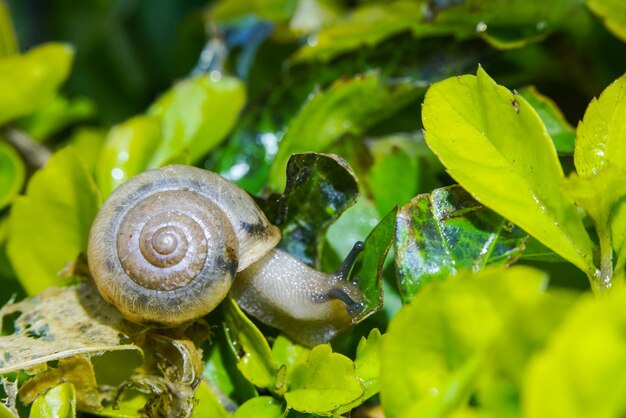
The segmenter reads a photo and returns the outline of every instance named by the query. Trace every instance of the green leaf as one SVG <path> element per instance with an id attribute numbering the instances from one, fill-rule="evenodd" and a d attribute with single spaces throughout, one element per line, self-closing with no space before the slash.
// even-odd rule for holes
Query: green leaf
<path id="1" fill-rule="evenodd" d="M 586 3 L 590 10 L 598 16 L 609 30 L 617 37 L 626 42 L 626 4 L 620 0 L 586 0 Z"/>
<path id="2" fill-rule="evenodd" d="M 542 95 L 533 85 L 519 90 L 519 94 L 526 99 L 535 110 L 540 117 L 547 131 L 553 142 L 557 152 L 565 154 L 570 154 L 574 152 L 575 130 L 569 123 L 555 103 L 549 97 Z"/>
<path id="3" fill-rule="evenodd" d="M 6 56 L 15 54 L 19 52 L 19 48 L 16 34 L 14 28 L 9 7 L 4 1 L 0 3 L 0 58 Z"/>
<path id="4" fill-rule="evenodd" d="M 543 294 L 535 301 L 518 306 L 506 320 L 506 325 L 502 327 L 501 332 L 489 343 L 488 351 L 489 359 L 481 371 L 481 377 L 476 381 L 475 392 L 475 398 L 484 416 L 517 418 L 521 416 L 522 402 L 525 394 L 522 388 L 522 384 L 527 366 L 537 353 L 543 349 L 569 312 L 578 297 L 576 293 L 568 293 L 553 290 L 552 292 Z"/>
<path id="5" fill-rule="evenodd" d="M 61 96 L 55 96 L 52 100 L 34 113 L 23 119 L 19 120 L 16 126 L 25 131 L 35 140 L 42 141 L 61 131 L 71 125 L 90 118 L 94 116 L 96 112 L 95 104 L 90 99 L 84 98 L 77 98 L 71 100 Z"/>
<path id="6" fill-rule="evenodd" d="M 340 418 L 343 416 L 332 414 L 333 415 L 323 414 L 321 415 L 303 412 L 300 412 L 290 408 L 288 408 L 285 415 L 283 416 L 286 418 L 324 418 L 322 417 L 331 418 Z"/>
<path id="7" fill-rule="evenodd" d="M 479 270 L 490 264 L 511 264 L 522 255 L 528 235 L 494 212 L 486 208 L 476 201 L 460 186 L 450 186 L 444 188 L 436 189 L 430 194 L 419 195 L 399 210 L 395 232 L 396 267 L 398 272 L 398 286 L 403 300 L 406 304 L 426 284 L 432 281 L 445 279 L 463 269 Z"/>
<path id="8" fill-rule="evenodd" d="M 21 190 L 25 177 L 25 169 L 24 164 L 19 154 L 11 146 L 4 142 L 0 142 L 0 209 L 10 204 Z"/>
<path id="9" fill-rule="evenodd" d="M 283 21 L 289 18 L 293 13 L 296 7 L 297 2 L 294 0 L 254 0 L 243 3 L 236 0 L 221 0 L 212 5 L 210 12 L 212 18 L 219 22 L 229 21 L 242 18 L 250 14 L 254 14 L 261 18 L 273 21 Z"/>
<path id="10" fill-rule="evenodd" d="M 453 178 L 480 202 L 522 228 L 541 242 L 592 277 L 597 273 L 593 261 L 593 245 L 574 206 L 561 189 L 561 182 L 564 176 L 553 145 L 540 118 L 524 98 L 495 83 L 480 67 L 476 76 L 467 75 L 448 79 L 433 85 L 426 94 L 422 116 L 427 144 L 438 156 Z"/>
<path id="11" fill-rule="evenodd" d="M 381 387 L 382 405 L 388 418 L 412 416 L 445 416 L 467 404 L 474 390 L 480 374 L 490 362 L 492 355 L 489 346 L 502 332 L 515 333 L 515 327 L 509 327 L 508 317 L 521 306 L 536 301 L 541 295 L 541 290 L 547 282 L 545 273 L 525 267 L 506 268 L 502 266 L 493 266 L 475 273 L 463 272 L 442 282 L 433 282 L 415 295 L 411 304 L 404 306 L 391 321 L 381 352 Z"/>
<path id="12" fill-rule="evenodd" d="M 286 336 L 281 333 L 276 339 L 272 347 L 272 355 L 277 365 L 282 365 L 286 366 L 289 372 L 294 367 L 306 360 L 311 350 L 309 348 L 293 342 Z"/>
<path id="13" fill-rule="evenodd" d="M 341 217 L 332 225 L 328 229 L 325 240 L 325 244 L 337 254 L 340 259 L 342 255 L 348 254 L 357 241 L 364 241 L 375 226 L 378 225 L 381 219 L 372 201 L 362 194 L 357 200 L 354 205 L 347 209 Z M 332 265 L 331 269 L 337 267 Z"/>
<path id="14" fill-rule="evenodd" d="M 146 170 L 153 155 L 161 140 L 161 130 L 159 117 L 140 115 L 132 118 L 120 124 L 113 127 L 110 131 L 98 157 L 95 174 L 98 186 L 104 197 L 108 196 L 113 190 L 133 176 Z"/>
<path id="15" fill-rule="evenodd" d="M 18 117 L 30 114 L 52 100 L 58 88 L 68 76 L 73 58 L 73 50 L 69 45 L 54 43 L 49 43 L 32 49 L 24 55 L 11 55 L 7 57 L 0 58 L 0 90 L 2 94 L 0 98 L 0 124 Z"/>
<path id="16" fill-rule="evenodd" d="M 246 378 L 257 387 L 266 388 L 273 388 L 275 381 L 275 376 L 278 368 L 274 362 L 271 350 L 266 340 L 263 335 L 258 329 L 245 315 L 231 297 L 228 297 L 222 304 L 224 311 L 224 316 L 225 320 L 224 325 L 231 348 L 238 359 L 237 365 L 239 369 Z"/>
<path id="17" fill-rule="evenodd" d="M 363 309 L 354 322 L 360 322 L 376 312 L 380 309 L 383 303 L 383 287 L 382 272 L 385 260 L 390 249 L 393 243 L 396 218 L 398 211 L 394 207 L 378 224 L 370 233 L 365 240 L 365 249 L 358 257 L 356 266 L 353 271 L 352 276 L 354 278 L 358 277 L 359 281 L 359 287 L 363 294 Z"/>
<path id="18" fill-rule="evenodd" d="M 235 355 L 226 336 L 224 327 L 220 327 L 214 331 L 211 345 L 205 348 L 204 352 L 206 359 L 203 375 L 217 392 L 223 394 L 227 399 L 222 401 L 225 405 L 229 403 L 240 404 L 257 395 L 255 388 L 242 374 L 237 365 L 238 359 Z"/>
<path id="19" fill-rule="evenodd" d="M 101 150 L 104 144 L 106 137 L 106 131 L 101 129 L 86 127 L 82 127 L 75 130 L 69 139 L 68 144 L 73 147 L 81 158 L 90 173 L 95 173 L 97 164 Z"/>
<path id="20" fill-rule="evenodd" d="M 587 177 L 581 177 L 573 174 L 564 181 L 564 190 L 569 194 L 576 204 L 583 208 L 589 215 L 594 223 L 600 244 L 601 269 L 600 286 L 610 286 L 613 271 L 612 258 L 613 246 L 618 252 L 623 244 L 624 231 L 619 230 L 611 231 L 610 217 L 615 207 L 623 198 L 626 194 L 626 184 L 624 180 L 624 172 L 608 164 L 598 174 Z M 619 241 L 612 245 L 612 237 Z M 619 219 L 616 225 L 620 225 Z"/>
<path id="21" fill-rule="evenodd" d="M 280 227 L 283 238 L 279 245 L 288 252 L 296 256 L 309 265 L 317 265 L 319 248 L 321 244 L 320 240 L 324 235 L 331 224 L 335 222 L 344 211 L 354 203 L 359 194 L 357 180 L 351 168 L 338 156 L 329 154 L 305 153 L 291 156 L 287 166 L 287 184 L 279 204 L 279 218 L 277 222 Z"/>
<path id="22" fill-rule="evenodd" d="M 423 6 L 418 2 L 399 1 L 382 4 L 366 4 L 356 9 L 343 19 L 324 28 L 310 38 L 308 42 L 295 54 L 294 59 L 298 61 L 308 61 L 313 60 L 328 61 L 338 55 L 363 46 L 373 46 L 390 37 L 404 31 L 411 29 L 423 16 Z"/>
<path id="23" fill-rule="evenodd" d="M 357 378 L 355 374 L 355 365 L 349 358 L 337 353 L 333 353 L 329 344 L 322 344 L 313 348 L 310 353 L 306 362 L 298 364 L 288 377 L 288 385 L 289 389 L 285 395 L 289 407 L 299 411 L 326 414 L 332 413 L 349 404 L 364 394 L 364 386 Z"/>
<path id="24" fill-rule="evenodd" d="M 234 418 L 246 418 L 250 417 L 267 418 L 283 418 L 283 404 L 279 401 L 269 396 L 262 396 L 260 397 L 256 397 L 249 400 L 238 408 L 232 416 Z"/>
<path id="25" fill-rule="evenodd" d="M 197 401 L 197 403 L 194 407 L 192 417 L 196 417 L 227 418 L 231 416 L 220 402 L 207 384 L 207 382 L 203 380 L 195 393 L 194 397 Z"/>
<path id="26" fill-rule="evenodd" d="M 363 46 L 373 46 L 402 32 L 411 31 L 416 39 L 437 36 L 454 36 L 460 39 L 479 37 L 498 49 L 518 48 L 532 42 L 539 41 L 552 32 L 567 24 L 575 13 L 582 12 L 582 0 L 557 0 L 549 2 L 543 2 L 539 0 L 478 0 L 468 1 L 414 2 L 401 0 L 380 3 L 366 2 L 344 18 L 322 28 L 317 34 L 310 37 L 307 43 L 295 55 L 296 60 L 315 60 L 328 61 L 341 54 Z"/>
<path id="27" fill-rule="evenodd" d="M 385 215 L 396 206 L 406 203 L 417 194 L 419 190 L 424 190 L 424 185 L 420 184 L 420 175 L 426 171 L 423 166 L 424 160 L 420 154 L 420 146 L 432 155 L 425 145 L 422 138 L 415 136 L 405 136 L 398 135 L 389 137 L 377 139 L 369 143 L 369 148 L 373 159 L 371 167 L 364 176 L 364 182 L 381 217 Z"/>
<path id="28" fill-rule="evenodd" d="M 523 417 L 533 418 L 562 416 L 572 418 L 592 417 L 603 418 L 622 416 L 626 413 L 626 401 L 623 394 L 626 389 L 626 339 L 623 330 L 626 325 L 626 316 L 623 308 L 626 301 L 626 294 L 623 287 L 600 298 L 585 297 L 573 309 L 562 325 L 555 333 L 545 349 L 535 357 L 524 373 L 523 390 Z M 602 381 L 608 384 L 597 384 Z"/>
<path id="29" fill-rule="evenodd" d="M 0 402 L 0 418 L 16 418 L 16 415 L 2 402 Z"/>
<path id="30" fill-rule="evenodd" d="M 362 404 L 363 402 L 379 392 L 380 388 L 379 378 L 380 372 L 380 348 L 383 337 L 378 329 L 374 328 L 370 332 L 367 338 L 362 337 L 357 347 L 354 363 L 356 377 L 360 380 L 364 387 L 364 391 L 363 395 L 352 403 L 339 409 L 336 414 L 343 414 Z"/>
<path id="31" fill-rule="evenodd" d="M 38 397 L 33 403 L 30 414 L 30 418 L 74 418 L 76 415 L 76 395 L 73 383 L 67 382 L 59 385 L 49 391 L 43 396 Z"/>
<path id="32" fill-rule="evenodd" d="M 224 139 L 234 125 L 245 102 L 245 92 L 243 84 L 236 78 L 212 74 L 184 79 L 158 99 L 150 108 L 149 113 L 159 117 L 162 121 L 162 141 L 154 152 L 149 164 L 150 168 L 161 166 L 184 151 L 188 152 L 192 162 L 196 162 Z"/>
<path id="33" fill-rule="evenodd" d="M 269 186 L 275 190 L 282 190 L 286 180 L 285 169 L 289 158 L 292 154 L 309 151 L 323 152 L 335 141 L 348 134 L 359 135 L 379 121 L 392 114 L 416 98 L 422 90 L 408 82 L 384 82 L 377 73 L 346 80 L 338 80 L 327 89 L 314 95 L 301 109 L 298 114 L 290 123 L 280 144 L 278 152 L 270 171 Z"/>
<path id="34" fill-rule="evenodd" d="M 86 252 L 88 235 L 90 226 L 99 206 L 99 197 L 95 184 L 72 147 L 66 147 L 52 156 L 45 167 L 31 178 L 25 195 L 18 198 L 13 205 L 11 213 L 11 227 L 8 245 L 8 255 L 21 283 L 29 294 L 34 294 L 50 286 L 64 283 L 57 275 L 67 263 L 74 261 L 80 253 Z"/>
<path id="35" fill-rule="evenodd" d="M 587 109 L 583 119 L 578 125 L 574 158 L 576 169 L 579 175 L 585 177 L 599 173 L 606 164 L 610 164 L 621 170 L 626 171 L 626 144 L 623 139 L 626 135 L 626 75 L 623 75 L 604 90 L 598 99 L 592 100 Z"/>

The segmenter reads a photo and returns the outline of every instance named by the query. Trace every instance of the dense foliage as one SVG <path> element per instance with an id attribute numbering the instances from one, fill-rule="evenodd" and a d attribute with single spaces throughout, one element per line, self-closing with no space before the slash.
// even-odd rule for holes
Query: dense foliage
<path id="1" fill-rule="evenodd" d="M 626 292 L 623 287 L 626 265 L 626 74 L 626 6 L 619 0 L 348 0 L 158 1 L 47 2 L 43 11 L 30 6 L 37 2 L 0 0 L 0 306 L 1 417 L 146 416 L 287 417 L 349 416 L 360 417 L 613 417 L 626 415 Z M 248 191 L 283 234 L 280 247 L 320 270 L 334 271 L 358 239 L 366 242 L 352 273 L 364 294 L 364 307 L 352 329 L 329 343 L 308 348 L 246 316 L 231 297 L 201 321 L 185 329 L 152 332 L 124 320 L 93 293 L 85 256 L 89 228 L 102 202 L 118 186 L 138 173 L 173 163 L 193 165 L 215 171 Z"/>

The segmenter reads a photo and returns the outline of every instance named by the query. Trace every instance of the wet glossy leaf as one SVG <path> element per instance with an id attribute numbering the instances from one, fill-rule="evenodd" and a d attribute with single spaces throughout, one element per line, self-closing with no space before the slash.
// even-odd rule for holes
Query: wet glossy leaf
<path id="1" fill-rule="evenodd" d="M 431 194 L 419 195 L 408 204 L 400 208 L 396 224 L 395 239 L 396 267 L 398 272 L 399 290 L 404 302 L 409 302 L 412 298 L 425 284 L 434 280 L 442 280 L 464 269 L 479 270 L 490 264 L 510 264 L 521 256 L 528 236 L 525 232 L 473 199 L 469 193 L 458 185 L 434 190 Z"/>
<path id="2" fill-rule="evenodd" d="M 541 94 L 533 85 L 519 90 L 519 94 L 527 100 L 529 104 L 533 107 L 541 119 L 556 148 L 557 152 L 566 154 L 570 154 L 574 152 L 575 129 L 571 126 L 555 103 L 548 97 Z"/>
<path id="3" fill-rule="evenodd" d="M 0 209 L 10 204 L 21 190 L 25 176 L 25 169 L 24 164 L 19 154 L 9 145 L 0 141 Z"/>
<path id="4" fill-rule="evenodd" d="M 306 151 L 323 152 L 335 141 L 347 134 L 359 135 L 373 125 L 406 105 L 412 100 L 416 99 L 422 90 L 408 82 L 384 82 L 377 73 L 346 80 L 338 80 L 326 90 L 315 94 L 300 110 L 298 114 L 290 123 L 281 142 L 270 172 L 269 185 L 273 190 L 281 190 L 285 182 L 285 170 L 288 159 L 292 154 Z"/>
<path id="5" fill-rule="evenodd" d="M 547 3 L 536 0 L 529 1 L 521 0 L 475 0 L 461 2 L 455 1 L 430 3 L 424 2 L 396 1 L 379 4 L 375 3 L 366 3 L 355 9 L 345 18 L 323 28 L 298 51 L 296 60 L 317 60 L 328 61 L 338 55 L 363 46 L 374 46 L 387 39 L 402 32 L 411 32 L 415 38 L 438 36 L 454 36 L 460 39 L 480 37 L 498 49 L 518 48 L 528 43 L 540 40 L 555 30 L 567 24 L 572 15 L 582 11 L 582 1 L 557 0 Z"/>
<path id="6" fill-rule="evenodd" d="M 523 392 L 523 416 L 530 418 L 565 416 L 573 418 L 593 416 L 597 418 L 622 416 L 626 411 L 626 402 L 622 395 L 626 389 L 626 341 L 623 331 L 626 321 L 623 307 L 626 300 L 626 292 L 621 288 L 608 295 L 598 298 L 585 297 L 577 304 L 542 352 L 535 357 L 524 373 Z M 609 385 L 596 385 L 601 382 L 613 382 Z"/>
<path id="7" fill-rule="evenodd" d="M 258 387 L 265 388 L 272 388 L 274 384 L 277 368 L 273 360 L 271 350 L 266 340 L 263 335 L 258 329 L 244 314 L 233 299 L 229 297 L 222 303 L 225 320 L 224 325 L 231 348 L 237 357 L 238 361 L 237 365 L 239 369 L 248 380 Z"/>
<path id="8" fill-rule="evenodd" d="M 234 418 L 246 418 L 250 417 L 267 418 L 283 418 L 283 406 L 281 402 L 269 396 L 262 396 L 260 397 L 256 397 L 249 400 L 238 408 L 232 416 Z"/>
<path id="9" fill-rule="evenodd" d="M 515 334 L 515 327 L 509 327 L 509 317 L 522 306 L 533 303 L 541 297 L 541 290 L 548 282 L 544 273 L 525 267 L 515 267 L 508 269 L 501 266 L 494 266 L 475 273 L 465 272 L 441 282 L 432 282 L 415 296 L 411 304 L 406 305 L 392 320 L 382 348 L 381 359 L 381 395 L 385 414 L 388 418 L 411 416 L 442 416 L 466 405 L 475 389 L 481 373 L 492 360 L 489 345 L 503 333 Z"/>
<path id="10" fill-rule="evenodd" d="M 447 27 L 456 36 L 461 38 L 473 35 L 479 36 L 496 48 L 502 49 L 519 48 L 531 42 L 539 41 L 551 33 L 567 25 L 576 14 L 583 11 L 583 0 L 557 0 L 549 2 L 544 2 L 540 0 L 495 0 L 472 0 L 460 4 L 453 1 L 437 3 L 426 9 L 424 18 L 432 25 Z M 419 34 L 420 28 L 415 31 Z"/>
<path id="11" fill-rule="evenodd" d="M 313 348 L 309 354 L 307 361 L 296 366 L 288 378 L 288 390 L 284 397 L 290 407 L 299 411 L 325 414 L 332 413 L 362 396 L 364 392 L 363 384 L 357 378 L 355 374 L 355 365 L 349 358 L 337 353 L 333 353 L 330 345 L 322 344 Z"/>
<path id="12" fill-rule="evenodd" d="M 359 322 L 363 320 L 376 312 L 381 308 L 383 301 L 383 293 L 382 272 L 384 263 L 388 253 L 393 243 L 397 212 L 397 208 L 393 208 L 379 223 L 370 233 L 365 240 L 365 249 L 359 256 L 351 277 L 359 279 L 359 287 L 363 294 L 363 311 L 355 318 L 355 322 Z"/>
<path id="13" fill-rule="evenodd" d="M 626 185 L 624 181 L 624 172 L 611 165 L 607 165 L 596 175 L 585 177 L 580 177 L 574 174 L 567 178 L 563 186 L 564 190 L 569 194 L 576 204 L 583 208 L 591 218 L 595 226 L 601 248 L 602 266 L 602 275 L 600 279 L 607 282 L 611 280 L 612 265 L 611 256 L 613 246 L 619 252 L 623 244 L 624 231 L 618 230 L 612 231 L 610 223 L 612 214 L 616 206 L 626 194 Z M 615 226 L 620 225 L 620 220 L 616 220 Z M 617 241 L 612 245 L 613 238 Z"/>
<path id="14" fill-rule="evenodd" d="M 609 30 L 617 37 L 626 42 L 626 4 L 619 0 L 586 0 L 587 5 L 602 21 Z"/>
<path id="15" fill-rule="evenodd" d="M 5 122 L 31 113 L 47 103 L 53 98 L 58 88 L 68 76 L 73 57 L 73 49 L 66 44 L 50 43 L 33 48 L 23 55 L 11 55 L 0 58 L 0 90 L 3 94 L 0 98 L 0 124 Z"/>
<path id="16" fill-rule="evenodd" d="M 43 396 L 39 397 L 33 404 L 30 414 L 30 418 L 74 418 L 76 415 L 76 395 L 74 385 L 70 381 L 59 385 L 52 389 Z"/>
<path id="17" fill-rule="evenodd" d="M 564 176 L 553 145 L 538 115 L 525 99 L 496 84 L 480 67 L 476 77 L 469 75 L 450 79 L 434 84 L 426 94 L 422 115 L 427 143 L 438 156 L 451 175 L 481 203 L 518 225 L 545 245 L 581 269 L 591 278 L 597 273 L 593 262 L 593 244 L 576 212 L 576 208 L 561 189 L 561 182 Z"/>
<path id="18" fill-rule="evenodd" d="M 204 371 L 204 376 L 216 393 L 221 394 L 220 400 L 222 404 L 226 405 L 232 408 L 237 404 L 242 404 L 247 400 L 257 395 L 254 387 L 242 374 L 237 365 L 238 359 L 235 355 L 226 337 L 223 327 L 216 329 L 211 343 L 209 347 L 205 348 L 206 361 Z"/>
<path id="19" fill-rule="evenodd" d="M 626 75 L 616 80 L 606 88 L 598 99 L 592 100 L 587 109 L 584 118 L 578 125 L 574 160 L 578 174 L 583 177 L 597 174 L 606 164 L 610 164 L 621 170 L 626 170 L 626 146 L 623 139 L 626 134 Z"/>
<path id="20" fill-rule="evenodd" d="M 296 256 L 309 265 L 317 265 L 320 240 L 330 225 L 335 222 L 344 211 L 354 203 L 359 193 L 357 180 L 353 172 L 346 162 L 336 155 L 311 153 L 293 155 L 289 160 L 287 168 L 287 183 L 284 194 L 280 199 L 278 223 L 283 237 L 279 245 L 288 252 Z"/>
<path id="21" fill-rule="evenodd" d="M 340 54 L 364 46 L 373 46 L 388 38 L 401 32 L 411 30 L 423 16 L 423 9 L 419 2 L 397 1 L 384 4 L 366 4 L 356 9 L 345 18 L 321 30 L 309 38 L 309 42 L 298 51 L 294 58 L 301 61 L 314 60 L 327 61 Z"/>
<path id="22" fill-rule="evenodd" d="M 162 122 L 162 141 L 155 150 L 149 164 L 151 168 L 161 166 L 184 151 L 188 152 L 191 161 L 196 162 L 215 146 L 222 141 L 234 125 L 245 102 L 245 92 L 243 84 L 235 77 L 204 75 L 190 78 L 180 82 L 158 99 L 152 106 L 149 113 L 159 117 Z"/>
<path id="23" fill-rule="evenodd" d="M 64 283 L 58 274 L 67 264 L 74 261 L 80 253 L 86 252 L 89 228 L 99 206 L 99 196 L 94 182 L 78 156 L 72 148 L 68 147 L 56 153 L 48 162 L 45 168 L 37 173 L 31 178 L 25 195 L 17 199 L 13 205 L 11 213 L 11 227 L 8 248 L 8 253 L 12 264 L 23 286 L 29 294 L 34 294 L 50 286 Z"/>
<path id="24" fill-rule="evenodd" d="M 108 134 L 97 161 L 95 175 L 98 186 L 104 197 L 108 196 L 115 188 L 133 176 L 145 171 L 149 167 L 149 163 L 161 139 L 161 127 L 159 117 L 141 115 L 130 119 L 112 128 Z"/>

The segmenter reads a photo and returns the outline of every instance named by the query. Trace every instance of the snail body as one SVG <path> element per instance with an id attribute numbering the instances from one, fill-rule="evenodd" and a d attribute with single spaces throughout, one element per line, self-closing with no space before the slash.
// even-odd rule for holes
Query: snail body
<path id="1" fill-rule="evenodd" d="M 243 309 L 263 322 L 283 330 L 298 341 L 311 345 L 326 341 L 350 324 L 356 310 L 360 307 L 361 295 L 357 285 L 344 280 L 345 268 L 338 274 L 325 274 L 312 269 L 290 255 L 275 248 L 281 238 L 278 228 L 272 225 L 247 193 L 234 184 L 212 172 L 192 167 L 173 165 L 140 174 L 117 188 L 104 203 L 92 225 L 88 246 L 88 258 L 90 270 L 100 294 L 130 321 L 153 326 L 173 327 L 198 319 L 214 309 L 231 291 Z"/>

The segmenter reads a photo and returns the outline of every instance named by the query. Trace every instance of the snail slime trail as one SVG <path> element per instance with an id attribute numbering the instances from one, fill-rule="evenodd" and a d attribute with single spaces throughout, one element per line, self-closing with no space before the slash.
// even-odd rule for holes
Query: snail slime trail
<path id="1" fill-rule="evenodd" d="M 347 275 L 363 243 L 357 244 L 338 273 L 328 274 L 314 270 L 287 253 L 275 248 L 280 239 L 279 229 L 272 225 L 250 196 L 241 188 L 212 172 L 188 166 L 173 165 L 139 174 L 117 188 L 104 203 L 94 221 L 89 235 L 88 254 L 90 271 L 100 294 L 132 322 L 165 327 L 173 327 L 198 319 L 213 310 L 230 291 L 244 310 L 261 321 L 282 330 L 300 343 L 312 345 L 327 341 L 349 326 L 362 306 L 362 296 L 357 283 L 347 281 Z"/>

